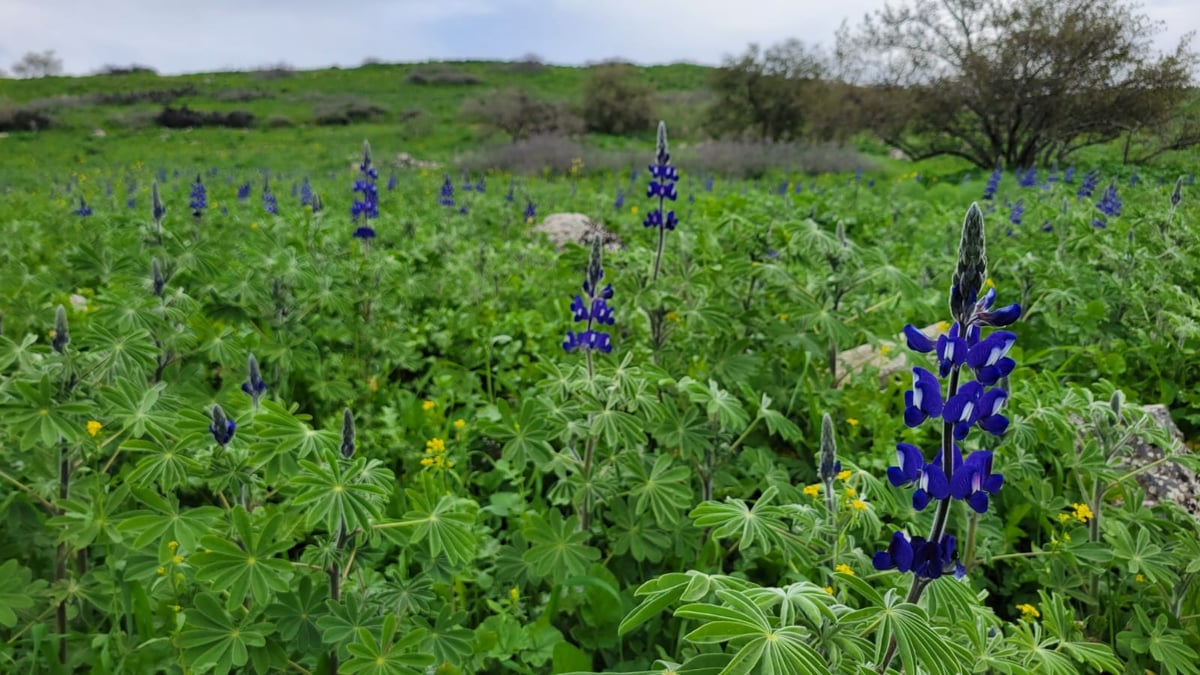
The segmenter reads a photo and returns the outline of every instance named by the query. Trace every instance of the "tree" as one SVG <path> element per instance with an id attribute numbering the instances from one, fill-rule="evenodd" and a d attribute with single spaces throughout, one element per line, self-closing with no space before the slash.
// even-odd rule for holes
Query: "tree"
<path id="1" fill-rule="evenodd" d="M 653 99 L 654 87 L 644 80 L 636 66 L 620 63 L 608 63 L 594 67 L 591 75 L 585 85 L 581 112 L 586 129 L 593 132 L 620 135 L 652 129 L 656 119 Z"/>
<path id="2" fill-rule="evenodd" d="M 814 108 L 822 99 L 821 93 L 825 88 L 824 78 L 828 72 L 827 58 L 818 50 L 793 39 L 768 48 L 765 52 L 753 43 L 740 57 L 729 57 L 713 75 L 709 86 L 717 97 L 708 112 L 708 126 L 718 136 L 739 136 L 750 134 L 763 141 L 782 141 L 795 139 L 803 135 Z"/>
<path id="3" fill-rule="evenodd" d="M 844 26 L 838 37 L 838 56 L 858 87 L 853 91 L 865 123 L 887 142 L 916 158 L 944 155 L 959 156 L 987 169 L 1001 162 L 1011 168 L 1061 160 L 1080 147 L 1108 142 L 1139 129 L 1162 129 L 1189 95 L 1196 58 L 1187 35 L 1172 53 L 1156 54 L 1151 40 L 1162 28 L 1124 0 L 908 0 L 907 4 L 886 7 L 867 16 L 855 32 Z"/>
<path id="4" fill-rule="evenodd" d="M 12 66 L 13 73 L 18 77 L 31 78 L 37 78 L 60 75 L 63 70 L 62 60 L 56 56 L 54 50 L 47 50 L 41 53 L 29 52 L 24 55 L 21 60 Z"/>
<path id="5" fill-rule="evenodd" d="M 524 89 L 510 88 L 490 92 L 480 97 L 466 100 L 463 105 L 462 114 L 467 120 L 481 124 L 491 130 L 506 132 L 514 143 L 533 136 L 550 134 L 571 135 L 581 131 L 581 122 L 562 105 L 536 98 Z"/>

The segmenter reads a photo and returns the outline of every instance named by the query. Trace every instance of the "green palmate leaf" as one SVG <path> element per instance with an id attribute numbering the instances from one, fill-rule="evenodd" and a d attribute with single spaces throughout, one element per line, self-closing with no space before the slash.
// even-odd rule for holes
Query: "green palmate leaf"
<path id="1" fill-rule="evenodd" d="M 114 426 L 122 432 L 126 432 L 133 438 L 139 438 L 147 434 L 148 430 L 160 436 L 168 435 L 172 429 L 174 416 L 162 409 L 163 395 L 167 387 L 165 383 L 158 383 L 147 387 L 134 380 L 118 380 L 114 387 L 106 390 L 102 397 L 107 416 L 111 419 Z"/>
<path id="2" fill-rule="evenodd" d="M 136 534 L 132 544 L 134 548 L 144 548 L 153 542 L 177 541 L 182 555 L 189 554 L 196 549 L 200 538 L 210 532 L 223 513 L 220 508 L 212 506 L 181 507 L 176 496 L 164 497 L 153 491 L 142 488 L 132 488 L 133 496 L 150 509 L 127 512 L 117 526 L 122 532 Z"/>
<path id="3" fill-rule="evenodd" d="M 1148 654 L 1170 674 L 1181 673 L 1188 675 L 1195 675 L 1200 672 L 1200 658 L 1194 650 L 1186 644 L 1185 639 L 1188 635 L 1185 631 L 1170 628 L 1167 616 L 1160 614 L 1152 622 L 1143 607 L 1134 605 L 1137 631 L 1122 631 L 1118 636 L 1118 640 L 1137 654 Z"/>
<path id="4" fill-rule="evenodd" d="M 122 486 L 110 492 L 97 483 L 93 483 L 87 491 L 86 498 L 59 499 L 57 505 L 62 511 L 61 515 L 51 518 L 46 522 L 51 526 L 61 528 L 58 540 L 67 542 L 76 548 L 84 548 L 95 543 L 106 544 L 123 541 L 123 534 L 117 526 L 119 514 L 130 492 L 129 486 Z"/>
<path id="5" fill-rule="evenodd" d="M 761 397 L 758 414 L 766 424 L 769 432 L 778 436 L 792 443 L 801 439 L 802 434 L 798 426 L 781 413 L 770 408 L 772 402 L 771 398 L 764 393 Z"/>
<path id="6" fill-rule="evenodd" d="M 123 330 L 118 333 L 111 332 L 101 326 L 93 326 L 88 337 L 90 352 L 97 360 L 90 365 L 100 380 L 107 382 L 115 381 L 122 377 L 143 380 L 155 367 L 159 351 L 148 331 L 144 329 Z"/>
<path id="7" fill-rule="evenodd" d="M 349 533 L 358 530 L 368 531 L 380 517 L 381 505 L 389 493 L 385 486 L 393 481 L 392 474 L 375 460 L 358 457 L 348 460 L 341 459 L 336 451 L 326 451 L 321 464 L 305 460 L 300 462 L 300 472 L 291 481 L 300 488 L 293 501 L 293 505 L 305 510 L 308 527 L 312 527 L 319 523 L 323 524 L 327 532 L 336 532 L 343 522 Z M 380 476 L 373 477 L 368 470 L 369 463 Z"/>
<path id="8" fill-rule="evenodd" d="M 582 575 L 586 572 L 588 564 L 600 558 L 600 552 L 586 543 L 591 537 L 590 533 L 579 531 L 579 520 L 575 515 L 564 520 L 557 509 L 550 509 L 545 517 L 537 513 L 526 514 L 523 533 L 532 546 L 522 556 L 531 566 L 535 574 L 559 582 L 570 576 Z"/>
<path id="9" fill-rule="evenodd" d="M 696 507 L 690 514 L 696 526 L 702 528 L 712 528 L 713 534 L 719 537 L 737 538 L 742 549 L 747 549 L 757 543 L 767 553 L 778 548 L 787 548 L 786 539 L 792 538 L 788 527 L 782 520 L 786 512 L 780 507 L 772 505 L 771 501 L 779 494 L 775 487 L 768 487 L 751 508 L 744 500 L 729 498 L 723 503 L 705 502 Z"/>
<path id="10" fill-rule="evenodd" d="M 37 597 L 45 588 L 46 582 L 42 580 L 32 581 L 32 572 L 28 569 L 19 565 L 17 561 L 9 559 L 0 565 L 0 626 L 11 628 L 16 625 L 18 619 L 16 610 L 24 610 L 33 606 Z"/>
<path id="11" fill-rule="evenodd" d="M 645 561 L 658 562 L 662 560 L 670 544 L 667 533 L 642 517 L 636 515 L 623 499 L 614 499 L 608 503 L 609 508 L 606 516 L 612 523 L 606 530 L 606 534 L 611 542 L 613 552 L 619 555 L 629 554 L 637 561 Z"/>
<path id="12" fill-rule="evenodd" d="M 193 606 L 184 610 L 184 628 L 179 637 L 184 659 L 191 669 L 197 672 L 213 671 L 220 673 L 228 673 L 247 664 L 251 647 L 261 647 L 266 644 L 266 636 L 274 630 L 269 623 L 255 623 L 253 615 L 247 615 L 240 606 L 227 611 L 216 597 L 209 593 L 201 593 L 194 597 Z M 236 613 L 242 618 L 235 618 L 230 612 Z"/>
<path id="13" fill-rule="evenodd" d="M 327 614 L 318 618 L 317 625 L 321 632 L 324 643 L 328 645 L 341 645 L 340 650 L 345 651 L 346 645 L 364 630 L 370 633 L 377 633 L 382 625 L 383 619 L 376 607 L 363 601 L 357 593 L 347 593 L 342 596 L 340 603 L 326 598 L 325 602 Z"/>
<path id="14" fill-rule="evenodd" d="M 880 615 L 883 629 L 881 635 L 885 641 L 895 636 L 901 662 L 906 672 L 928 672 L 934 675 L 954 675 L 962 672 L 970 658 L 970 653 L 964 646 L 935 631 L 923 609 L 914 604 L 899 602 L 899 596 L 893 591 L 889 591 Z"/>
<path id="15" fill-rule="evenodd" d="M 473 530 L 478 510 L 478 504 L 472 500 L 445 494 L 434 501 L 430 496 L 432 486 L 427 483 L 423 489 L 409 489 L 405 491 L 412 507 L 405 513 L 402 521 L 380 523 L 374 527 L 387 531 L 394 528 L 401 528 L 411 531 L 411 544 L 427 541 L 431 557 L 444 553 L 453 564 L 466 564 L 474 558 L 477 539 Z"/>
<path id="16" fill-rule="evenodd" d="M 395 616 L 389 614 L 383 619 L 379 639 L 368 629 L 358 629 L 355 642 L 346 646 L 351 658 L 340 670 L 346 673 L 365 673 L 371 675 L 402 675 L 425 672 L 425 667 L 435 663 L 433 655 L 414 651 L 424 637 L 424 631 L 419 629 L 407 631 L 398 638 L 398 622 Z"/>
<path id="17" fill-rule="evenodd" d="M 791 625 L 798 619 L 805 619 L 815 627 L 820 625 L 823 620 L 835 620 L 835 614 L 831 607 L 836 600 L 823 588 L 813 583 L 805 581 L 792 584 L 782 588 L 751 588 L 744 593 L 760 607 L 765 608 L 780 604 L 780 622 L 784 625 Z"/>
<path id="18" fill-rule="evenodd" d="M 72 444 L 82 438 L 86 416 L 95 414 L 94 405 L 85 401 L 57 402 L 58 389 L 51 381 L 49 375 L 44 375 L 38 381 L 18 381 L 11 383 L 16 397 L 2 412 L 5 426 L 14 430 L 20 430 L 20 446 L 23 451 L 40 445 L 44 447 L 55 447 L 61 440 Z"/>
<path id="19" fill-rule="evenodd" d="M 671 605 L 681 600 L 692 602 L 703 599 L 713 587 L 743 589 L 749 584 L 728 577 L 707 575 L 690 569 L 687 573 L 670 573 L 643 584 L 635 591 L 634 596 L 645 598 L 621 623 L 617 630 L 620 635 L 624 635 L 658 615 Z"/>
<path id="20" fill-rule="evenodd" d="M 282 513 L 267 517 L 265 522 L 255 524 L 241 506 L 236 506 L 232 512 L 233 529 L 238 541 L 234 542 L 215 536 L 204 536 L 200 543 L 206 549 L 193 556 L 191 562 L 197 567 L 197 577 L 212 584 L 214 588 L 229 592 L 228 607 L 233 608 L 243 603 L 249 591 L 257 603 L 264 604 L 270 600 L 272 592 L 288 591 L 293 570 L 289 561 L 273 557 L 291 547 L 291 541 L 277 541 L 283 518 Z"/>
<path id="21" fill-rule="evenodd" d="M 324 583 L 316 584 L 310 576 L 302 576 L 294 590 L 276 596 L 276 602 L 265 609 L 265 616 L 272 619 L 280 636 L 285 640 L 299 645 L 310 653 L 316 653 L 321 643 L 321 634 L 316 622 L 327 613 L 325 600 L 328 596 L 328 589 Z"/>
<path id="22" fill-rule="evenodd" d="M 444 605 L 432 623 L 423 617 L 414 617 L 414 621 L 424 635 L 419 647 L 425 652 L 432 654 L 435 663 L 461 667 L 466 665 L 473 653 L 474 648 L 473 631 L 462 627 L 467 615 L 461 612 L 451 612 L 449 605 Z"/>
<path id="23" fill-rule="evenodd" d="M 668 402 L 663 408 L 663 418 L 653 427 L 652 432 L 660 445 L 669 450 L 678 450 L 683 458 L 699 458 L 712 444 L 713 436 L 706 421 L 695 407 L 689 406 L 681 410 Z"/>
<path id="24" fill-rule="evenodd" d="M 749 416 L 738 399 L 730 392 L 721 388 L 715 380 L 709 380 L 707 386 L 686 377 L 680 380 L 678 384 L 679 388 L 687 393 L 688 397 L 694 402 L 705 406 L 708 417 L 712 420 L 716 421 L 723 431 L 732 431 L 741 430 L 749 421 Z"/>
<path id="25" fill-rule="evenodd" d="M 537 398 L 527 397 L 522 400 L 520 409 L 516 415 L 512 415 L 506 402 L 501 400 L 496 403 L 502 417 L 500 422 L 489 426 L 489 431 L 497 438 L 505 441 L 502 451 L 503 457 L 515 466 L 521 466 L 531 462 L 537 464 L 549 462 L 553 454 L 553 449 L 548 440 L 554 436 L 554 429 L 549 420 L 549 405 Z"/>
<path id="26" fill-rule="evenodd" d="M 164 492 L 171 492 L 187 484 L 191 476 L 204 474 L 202 464 L 190 456 L 191 448 L 163 440 L 127 440 L 120 445 L 121 451 L 136 455 L 144 455 L 137 463 L 128 476 L 129 481 L 140 486 L 156 485 Z"/>
<path id="27" fill-rule="evenodd" d="M 687 466 L 676 466 L 676 460 L 670 455 L 660 455 L 648 472 L 646 468 L 648 459 L 636 454 L 626 463 L 634 477 L 629 494 L 633 501 L 635 515 L 640 517 L 648 512 L 653 513 L 655 522 L 662 527 L 672 527 L 678 522 L 683 511 L 692 505 L 692 493 L 690 482 L 693 471 Z"/>
<path id="28" fill-rule="evenodd" d="M 704 603 L 685 605 L 676 610 L 675 616 L 698 620 L 703 625 L 684 636 L 686 640 L 699 643 L 723 643 L 732 641 L 739 646 L 732 659 L 721 671 L 722 675 L 745 674 L 758 672 L 783 675 L 787 673 L 829 673 L 829 667 L 824 660 L 808 643 L 813 638 L 808 632 L 796 626 L 774 627 L 772 619 L 745 593 L 728 590 L 718 590 L 716 594 L 723 605 Z"/>
<path id="29" fill-rule="evenodd" d="M 317 454 L 335 450 L 339 447 L 340 435 L 336 429 L 316 430 L 309 425 L 310 417 L 297 412 L 298 406 L 294 404 L 288 409 L 273 401 L 265 399 L 260 402 L 260 409 L 255 413 L 253 430 L 255 438 L 253 464 L 265 467 L 269 473 L 281 476 L 292 476 L 299 471 L 297 461 Z"/>
<path id="30" fill-rule="evenodd" d="M 1149 530 L 1139 529 L 1135 539 L 1124 524 L 1119 522 L 1110 522 L 1108 530 L 1112 532 L 1112 548 L 1115 559 L 1125 564 L 1130 574 L 1142 573 L 1153 582 L 1175 583 L 1177 576 L 1173 569 L 1172 557 L 1161 547 L 1151 542 Z"/>
<path id="31" fill-rule="evenodd" d="M 605 445 L 611 448 L 630 447 L 645 443 L 645 435 L 640 420 L 632 414 L 607 407 L 593 414 L 590 434 L 595 437 L 602 438 Z"/>
<path id="32" fill-rule="evenodd" d="M 0 335 L 0 371 L 4 370 L 15 363 L 19 373 L 27 373 L 34 370 L 37 364 L 41 362 L 45 355 L 33 347 L 39 339 L 35 334 L 26 334 L 19 343 Z"/>

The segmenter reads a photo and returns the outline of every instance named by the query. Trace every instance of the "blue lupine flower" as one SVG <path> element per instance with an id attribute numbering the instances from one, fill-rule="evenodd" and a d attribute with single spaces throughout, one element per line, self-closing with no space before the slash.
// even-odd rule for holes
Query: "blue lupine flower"
<path id="1" fill-rule="evenodd" d="M 523 214 L 526 223 L 532 223 L 536 216 L 536 211 L 537 211 L 535 203 L 531 200 L 527 199 L 527 205 L 524 210 Z"/>
<path id="2" fill-rule="evenodd" d="M 476 193 L 486 193 L 486 181 L 484 176 L 481 176 L 476 183 L 475 188 Z"/>
<path id="3" fill-rule="evenodd" d="M 965 361 L 969 349 L 965 338 L 960 336 L 960 326 L 956 321 L 951 327 L 948 333 L 939 336 L 936 345 L 939 362 L 939 376 L 945 378 L 954 366 L 961 366 Z"/>
<path id="4" fill-rule="evenodd" d="M 1092 196 L 1097 185 L 1099 177 L 1099 171 L 1094 169 L 1086 173 L 1079 189 L 1077 192 L 1077 199 L 1081 200 Z"/>
<path id="5" fill-rule="evenodd" d="M 910 427 L 918 426 L 928 418 L 939 416 L 942 412 L 943 405 L 940 386 L 933 374 L 921 367 L 913 367 L 913 388 L 905 393 L 905 407 L 904 417 L 906 425 Z"/>
<path id="6" fill-rule="evenodd" d="M 1015 361 L 1006 355 L 1015 343 L 1016 338 L 1015 334 L 1009 331 L 996 331 L 970 348 L 967 354 L 966 364 L 975 372 L 976 379 L 979 383 L 989 386 L 994 385 L 1000 379 L 1009 375 L 1015 366 Z"/>
<path id="7" fill-rule="evenodd" d="M 508 190 L 505 195 L 505 201 L 511 203 L 515 200 L 514 187 L 513 183 L 510 180 L 510 184 Z"/>
<path id="8" fill-rule="evenodd" d="M 1004 176 L 1004 172 L 1000 171 L 998 166 L 992 170 L 988 178 L 988 184 L 984 185 L 983 190 L 983 198 L 989 200 L 996 197 L 996 191 L 1000 185 L 1000 181 Z"/>
<path id="9" fill-rule="evenodd" d="M 1074 178 L 1075 170 L 1075 166 L 1069 166 L 1065 171 L 1063 177 L 1063 183 L 1072 183 Z"/>
<path id="10" fill-rule="evenodd" d="M 263 189 L 261 195 L 261 202 L 264 209 L 267 213 L 274 215 L 278 215 L 278 204 L 277 199 L 270 189 L 269 180 L 265 175 L 264 178 Z"/>
<path id="11" fill-rule="evenodd" d="M 1170 200 L 1171 210 L 1174 211 L 1180 203 L 1182 199 L 1183 176 L 1177 178 L 1174 188 L 1170 196 Z"/>
<path id="12" fill-rule="evenodd" d="M 911 538 L 905 532 L 898 531 L 893 534 L 893 538 L 886 551 L 877 552 L 873 559 L 873 566 L 880 571 L 894 569 L 904 572 L 912 571 L 920 578 L 932 580 L 951 573 L 960 578 L 965 572 L 961 564 L 956 562 L 954 558 L 956 542 L 952 535 L 943 535 L 939 541 L 928 541 L 921 536 Z"/>
<path id="13" fill-rule="evenodd" d="M 355 229 L 352 235 L 355 238 L 363 240 L 369 240 L 375 238 L 376 234 L 375 230 L 371 227 L 366 225 L 361 225 Z"/>
<path id="14" fill-rule="evenodd" d="M 389 178 L 387 184 L 387 190 L 392 191 L 396 188 L 397 184 L 397 178 L 396 174 L 393 170 L 389 175 Z"/>
<path id="15" fill-rule="evenodd" d="M 237 190 L 236 196 L 239 201 L 248 201 L 252 189 L 250 183 L 247 182 L 240 185 Z"/>
<path id="16" fill-rule="evenodd" d="M 468 207 L 465 203 L 459 208 L 458 213 L 461 215 L 467 215 L 469 211 Z"/>
<path id="17" fill-rule="evenodd" d="M 591 255 L 583 285 L 583 295 L 575 295 L 570 307 L 575 322 L 586 322 L 585 329 L 577 333 L 569 330 L 563 343 L 564 350 L 569 352 L 577 349 L 610 353 L 612 348 L 609 334 L 594 329 L 595 324 L 614 325 L 613 309 L 607 303 L 613 296 L 614 292 L 611 284 L 606 284 L 601 290 L 600 285 L 604 275 L 602 264 L 602 239 L 597 235 L 593 240 Z"/>
<path id="18" fill-rule="evenodd" d="M 1025 211 L 1025 207 L 1023 199 L 1018 199 L 1018 201 L 1014 204 L 1010 213 L 1010 222 L 1014 225 L 1020 225 Z"/>
<path id="19" fill-rule="evenodd" d="M 1038 185 L 1037 172 L 1037 168 L 1030 168 L 1020 176 L 1019 187 L 1032 187 Z"/>
<path id="20" fill-rule="evenodd" d="M 623 208 L 625 199 L 625 194 L 623 189 L 618 188 L 614 202 L 614 209 L 620 212 Z"/>
<path id="21" fill-rule="evenodd" d="M 137 200 L 134 196 L 127 199 L 126 205 L 127 203 L 127 208 L 131 209 L 135 209 L 137 204 Z"/>
<path id="22" fill-rule="evenodd" d="M 1130 177 L 1130 186 L 1132 187 L 1138 185 L 1140 178 L 1135 170 Z"/>
<path id="23" fill-rule="evenodd" d="M 652 177 L 647 189 L 647 198 L 658 198 L 658 205 L 648 213 L 642 224 L 646 227 L 656 227 L 662 230 L 674 230 L 678 222 L 674 210 L 664 212 L 665 200 L 677 201 L 676 183 L 679 177 L 676 167 L 670 165 L 670 155 L 668 151 L 665 123 L 660 122 L 658 136 L 658 146 L 655 163 L 648 167 Z"/>
<path id="24" fill-rule="evenodd" d="M 192 186 L 190 196 L 189 207 L 192 211 L 194 217 L 201 217 L 204 211 L 207 207 L 207 192 L 200 175 L 198 174 L 195 181 Z"/>
<path id="25" fill-rule="evenodd" d="M 887 473 L 890 482 L 897 488 L 912 484 L 917 486 L 913 496 L 913 508 L 922 511 L 932 499 L 944 499 L 950 494 L 948 482 L 944 472 L 938 462 L 926 463 L 922 452 L 916 446 L 906 443 L 898 443 L 897 448 L 897 466 L 889 467 Z"/>
<path id="26" fill-rule="evenodd" d="M 715 181 L 714 177 L 711 173 L 706 179 L 704 184 L 704 188 L 705 192 L 712 192 L 714 187 L 714 183 Z"/>
<path id="27" fill-rule="evenodd" d="M 86 202 L 82 195 L 79 199 L 79 206 L 72 213 L 78 216 L 84 217 L 92 215 L 93 211 L 90 206 Z"/>
<path id="28" fill-rule="evenodd" d="M 1109 186 L 1098 201 L 1095 207 L 1104 215 L 1093 221 L 1093 225 L 1099 227 L 1106 226 L 1108 217 L 1118 217 L 1121 213 L 1122 205 L 1122 201 L 1117 192 L 1115 182 L 1109 184 Z"/>
<path id="29" fill-rule="evenodd" d="M 221 446 L 227 445 L 233 439 L 236 429 L 236 424 L 233 420 L 228 418 L 219 404 L 214 404 L 211 414 L 211 419 L 210 430 L 216 442 Z"/>
<path id="30" fill-rule="evenodd" d="M 445 175 L 444 181 L 440 190 L 438 203 L 442 206 L 449 208 L 455 206 L 454 193 L 454 187 L 449 176 Z"/>
<path id="31" fill-rule="evenodd" d="M 1002 474 L 992 473 L 993 451 L 976 451 L 967 457 L 956 471 L 950 483 L 950 495 L 956 499 L 964 500 L 974 511 L 981 514 L 986 512 L 989 504 L 989 496 L 997 493 L 1003 485 L 1004 479 Z"/>
<path id="32" fill-rule="evenodd" d="M 301 184 L 299 192 L 301 206 L 312 206 L 314 195 L 309 178 L 306 176 Z"/>
<path id="33" fill-rule="evenodd" d="M 376 183 L 378 172 L 372 165 L 369 144 L 364 140 L 363 147 L 363 157 L 359 167 L 360 177 L 354 181 L 352 191 L 362 196 L 352 201 L 351 210 L 352 220 L 356 222 L 360 219 L 367 220 L 379 217 L 378 204 L 378 193 Z M 371 237 L 375 236 L 372 230 Z M 358 237 L 365 239 L 370 237 Z"/>

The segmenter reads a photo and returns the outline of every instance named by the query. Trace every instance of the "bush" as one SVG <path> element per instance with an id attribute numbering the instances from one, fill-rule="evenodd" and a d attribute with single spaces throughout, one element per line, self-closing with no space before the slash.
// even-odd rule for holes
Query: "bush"
<path id="1" fill-rule="evenodd" d="M 279 63 L 259 67 L 249 73 L 251 77 L 258 80 L 274 80 L 290 78 L 295 76 L 295 69 L 292 65 L 285 62 L 277 62 Z"/>
<path id="2" fill-rule="evenodd" d="M 198 91 L 193 85 L 184 86 L 162 89 L 99 93 L 88 95 L 87 99 L 91 102 L 102 105 L 133 105 L 145 103 L 152 103 L 160 105 L 167 105 L 182 97 L 193 96 L 197 95 Z"/>
<path id="3" fill-rule="evenodd" d="M 567 136 L 579 133 L 583 130 L 583 122 L 564 105 L 536 98 L 527 91 L 519 88 L 510 88 L 491 92 L 480 97 L 465 101 L 462 110 L 463 117 L 469 121 L 482 124 L 491 132 L 499 131 L 508 134 L 514 142 L 534 136 L 549 135 Z"/>
<path id="4" fill-rule="evenodd" d="M 228 102 L 247 102 L 257 100 L 272 98 L 272 94 L 263 90 L 257 89 L 231 89 L 227 90 L 219 90 L 212 95 L 216 100 Z"/>
<path id="5" fill-rule="evenodd" d="M 460 160 L 459 165 L 468 171 L 479 171 L 493 169 L 515 173 L 535 174 L 546 170 L 561 172 L 569 170 L 573 162 L 583 156 L 583 149 L 579 143 L 566 137 L 550 135 L 540 135 L 511 143 L 487 147 Z"/>
<path id="6" fill-rule="evenodd" d="M 582 115 L 586 129 L 592 132 L 620 135 L 651 130 L 655 121 L 652 85 L 644 81 L 637 67 L 624 64 L 607 64 L 596 67 L 585 86 L 582 110 Z"/>
<path id="7" fill-rule="evenodd" d="M 454 66 L 446 64 L 432 64 L 417 67 L 407 75 L 406 82 L 423 85 L 432 84 L 471 85 L 481 84 L 483 80 L 477 76 Z"/>
<path id="8" fill-rule="evenodd" d="M 363 99 L 352 98 L 348 99 L 327 101 L 316 106 L 313 113 L 315 123 L 319 125 L 332 126 L 347 126 L 353 124 L 377 120 L 384 117 L 388 113 L 387 109 Z"/>
<path id="9" fill-rule="evenodd" d="M 12 108 L 0 108 L 0 132 L 27 131 L 36 131 L 48 129 L 52 126 L 52 119 L 43 112 L 29 107 L 16 107 Z"/>
<path id="10" fill-rule="evenodd" d="M 140 64 L 130 64 L 125 66 L 121 66 L 110 64 L 106 64 L 99 69 L 95 74 L 103 76 L 118 76 L 139 74 L 158 75 L 157 71 L 152 67 Z"/>
<path id="11" fill-rule="evenodd" d="M 268 128 L 285 128 L 294 126 L 294 123 L 292 119 L 285 115 L 275 114 L 268 117 L 265 123 Z"/>
<path id="12" fill-rule="evenodd" d="M 159 126 L 169 128 L 216 127 L 241 128 L 250 128 L 253 124 L 254 118 L 253 114 L 246 111 L 236 110 L 228 113 L 214 112 L 208 112 L 193 110 L 185 105 L 179 108 L 174 108 L 167 106 L 156 116 L 155 121 Z"/>
<path id="13" fill-rule="evenodd" d="M 540 56 L 532 53 L 527 53 L 518 60 L 502 65 L 501 70 L 505 72 L 516 73 L 536 73 L 544 71 L 546 67 L 544 62 Z"/>

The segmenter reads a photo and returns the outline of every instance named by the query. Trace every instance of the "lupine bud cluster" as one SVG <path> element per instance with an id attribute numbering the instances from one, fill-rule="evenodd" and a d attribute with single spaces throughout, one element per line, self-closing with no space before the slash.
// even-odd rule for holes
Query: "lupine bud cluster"
<path id="1" fill-rule="evenodd" d="M 913 387 L 905 393 L 904 422 L 912 429 L 935 417 L 942 423 L 942 444 L 930 462 L 924 450 L 910 443 L 897 444 L 897 465 L 888 469 L 889 482 L 896 487 L 913 487 L 912 505 L 918 511 L 937 500 L 939 509 L 930 538 L 913 537 L 903 531 L 895 532 L 887 549 L 876 554 L 873 561 L 875 568 L 915 572 L 919 579 L 933 579 L 947 573 L 961 574 L 964 570 L 955 558 L 955 538 L 944 531 L 951 500 L 960 500 L 977 513 L 986 513 L 990 497 L 1003 487 L 1003 474 L 993 472 L 994 452 L 980 449 L 964 457 L 959 444 L 975 426 L 996 437 L 1005 433 L 1010 421 L 1001 412 L 1010 395 L 999 384 L 1011 373 L 1016 363 L 1008 355 L 1017 338 L 1012 331 L 998 330 L 984 336 L 983 328 L 1004 328 L 1019 319 L 1022 309 L 1016 304 L 995 308 L 996 292 L 994 287 L 978 297 L 987 277 L 982 214 L 973 204 L 964 223 L 958 264 L 949 298 L 954 323 L 934 341 L 910 324 L 903 331 L 909 348 L 918 353 L 936 353 L 938 375 L 920 366 L 912 368 Z M 960 379 L 969 372 L 973 380 L 960 384 Z M 945 398 L 942 379 L 948 381 Z"/>
<path id="2" fill-rule="evenodd" d="M 228 418 L 219 404 L 214 404 L 211 413 L 211 419 L 210 430 L 216 442 L 222 447 L 228 444 L 234 436 L 236 429 L 236 424 L 233 419 Z"/>
<path id="3" fill-rule="evenodd" d="M 665 201 L 669 200 L 673 202 L 677 200 L 676 183 L 679 177 L 676 167 L 670 165 L 670 155 L 668 151 L 667 135 L 665 123 L 660 121 L 658 129 L 656 157 L 655 162 L 648 167 L 651 175 L 651 180 L 647 189 L 647 197 L 658 199 L 658 205 L 647 214 L 642 225 L 646 227 L 656 227 L 662 230 L 674 230 L 678 222 L 675 212 L 671 210 L 664 212 Z"/>
<path id="4" fill-rule="evenodd" d="M 602 238 L 597 234 L 594 239 L 585 279 L 582 285 L 584 294 L 575 296 L 571 306 L 575 322 L 586 322 L 585 329 L 578 333 L 568 331 L 562 347 L 568 352 L 577 349 L 598 351 L 609 354 L 612 348 L 609 334 L 594 329 L 595 324 L 614 325 L 613 309 L 606 303 L 614 294 L 611 283 L 599 288 L 604 275 L 602 264 Z"/>
<path id="5" fill-rule="evenodd" d="M 251 397 L 254 408 L 258 408 L 260 399 L 267 389 L 267 385 L 262 379 L 258 363 L 256 358 L 252 353 L 248 357 L 247 381 L 241 384 L 242 390 Z"/>

